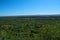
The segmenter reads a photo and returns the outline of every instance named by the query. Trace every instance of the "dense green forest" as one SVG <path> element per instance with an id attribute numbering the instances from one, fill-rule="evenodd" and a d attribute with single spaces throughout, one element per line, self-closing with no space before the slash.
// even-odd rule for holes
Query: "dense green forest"
<path id="1" fill-rule="evenodd" d="M 43 17 L 1 17 L 0 20 L 0 40 L 60 40 L 60 16 L 59 18 L 57 17 L 58 18 L 54 17 L 45 17 L 47 18 Z"/>

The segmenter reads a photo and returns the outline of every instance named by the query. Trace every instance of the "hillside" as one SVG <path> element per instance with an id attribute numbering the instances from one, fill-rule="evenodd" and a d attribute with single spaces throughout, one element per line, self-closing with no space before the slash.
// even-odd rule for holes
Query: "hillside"
<path id="1" fill-rule="evenodd" d="M 60 16 L 10 16 L 8 17 L 0 17 L 0 40 L 60 40 Z"/>

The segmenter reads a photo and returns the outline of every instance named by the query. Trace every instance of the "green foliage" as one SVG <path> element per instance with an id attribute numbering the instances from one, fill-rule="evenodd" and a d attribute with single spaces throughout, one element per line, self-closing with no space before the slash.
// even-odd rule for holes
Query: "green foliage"
<path id="1" fill-rule="evenodd" d="M 2 18 L 4 19 L 0 19 L 0 40 L 60 40 L 60 20 L 59 22 L 60 19 L 56 20 L 58 19 L 48 19 L 50 20 L 46 19 L 42 19 L 38 18 L 39 19 L 35 18 Z"/>

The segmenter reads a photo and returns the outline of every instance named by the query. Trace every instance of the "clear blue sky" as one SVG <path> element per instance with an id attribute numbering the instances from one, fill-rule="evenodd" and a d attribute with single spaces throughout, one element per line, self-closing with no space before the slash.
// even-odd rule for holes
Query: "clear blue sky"
<path id="1" fill-rule="evenodd" d="M 0 0 L 0 16 L 8 16 L 21 15 L 49 15 L 56 14 L 60 14 L 60 0 Z"/>

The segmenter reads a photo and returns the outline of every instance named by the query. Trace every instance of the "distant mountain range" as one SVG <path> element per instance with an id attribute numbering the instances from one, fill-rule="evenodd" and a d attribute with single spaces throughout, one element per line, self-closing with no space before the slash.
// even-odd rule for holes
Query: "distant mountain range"
<path id="1" fill-rule="evenodd" d="M 60 15 L 28 15 L 24 16 L 0 16 L 0 18 L 12 18 L 10 17 L 15 18 L 60 18 Z"/>

